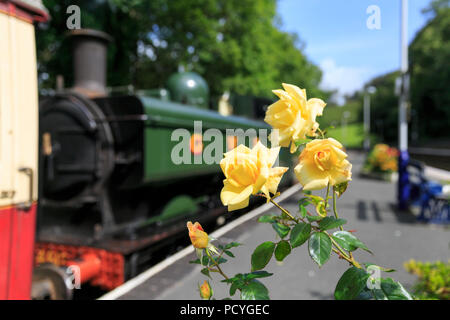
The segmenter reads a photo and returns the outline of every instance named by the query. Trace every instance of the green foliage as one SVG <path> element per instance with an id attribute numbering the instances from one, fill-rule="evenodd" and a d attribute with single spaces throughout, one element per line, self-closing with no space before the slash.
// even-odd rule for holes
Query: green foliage
<path id="1" fill-rule="evenodd" d="M 259 245 L 254 251 L 251 257 L 251 267 L 252 271 L 260 270 L 262 269 L 267 265 L 271 258 L 273 254 L 276 244 L 270 241 L 268 241 Z"/>
<path id="2" fill-rule="evenodd" d="M 246 300 L 262 299 L 265 300 L 269 299 L 268 292 L 267 288 L 258 281 L 253 279 L 262 278 L 268 277 L 274 274 L 263 271 L 254 271 L 256 272 L 241 274 L 242 273 L 237 274 L 232 278 L 226 279 L 221 281 L 223 282 L 231 284 L 229 293 L 232 297 L 236 292 L 237 290 L 241 290 L 241 299 Z"/>
<path id="3" fill-rule="evenodd" d="M 377 279 L 371 278 L 369 273 L 362 269 L 353 266 L 345 271 L 338 282 L 334 294 L 336 300 L 356 300 L 354 299 L 367 300 L 373 299 L 378 300 L 411 300 L 413 299 L 400 283 L 395 281 L 390 278 L 381 278 Z"/>
<path id="4" fill-rule="evenodd" d="M 353 300 L 357 298 L 360 294 L 362 290 L 366 287 L 366 282 L 370 275 L 365 271 L 361 269 L 355 267 L 351 267 L 346 270 L 339 280 L 335 289 L 334 296 L 336 300 Z"/>
<path id="5" fill-rule="evenodd" d="M 207 266 L 209 262 L 210 261 L 208 256 L 207 255 L 203 255 L 205 256 L 202 256 L 202 260 L 198 259 L 190 261 L 189 263 L 194 264 L 200 264 L 204 266 Z"/>
<path id="6" fill-rule="evenodd" d="M 201 271 L 201 273 L 212 279 L 210 275 L 210 271 L 209 268 L 203 268 Z"/>
<path id="7" fill-rule="evenodd" d="M 399 282 L 397 282 L 390 278 L 385 278 L 387 279 L 382 279 L 380 280 L 381 290 L 387 300 L 412 300 L 411 296 Z"/>
<path id="8" fill-rule="evenodd" d="M 428 299 L 450 300 L 450 260 L 446 263 L 440 261 L 434 262 L 418 262 L 410 259 L 404 266 L 407 271 L 417 276 L 418 280 L 414 286 L 414 295 L 419 299 L 423 299 L 430 300 Z"/>
<path id="9" fill-rule="evenodd" d="M 291 253 L 291 246 L 288 241 L 284 240 L 283 240 L 278 243 L 276 248 L 275 251 L 275 257 L 277 261 L 283 261 L 285 257 Z"/>
<path id="10" fill-rule="evenodd" d="M 306 217 L 309 222 L 314 222 L 322 220 L 325 217 L 319 216 L 313 216 L 307 215 Z"/>
<path id="11" fill-rule="evenodd" d="M 273 215 L 263 215 L 258 218 L 258 222 L 265 223 L 269 223 L 276 222 L 277 218 L 277 216 L 272 214 Z"/>
<path id="12" fill-rule="evenodd" d="M 323 115 L 317 118 L 321 128 L 326 128 L 331 126 L 335 127 L 339 127 L 342 123 L 344 112 L 348 112 L 349 116 L 346 120 L 347 124 L 351 124 L 358 123 L 362 121 L 362 102 L 358 100 L 351 100 L 342 106 L 331 105 L 327 105 L 324 110 Z"/>
<path id="13" fill-rule="evenodd" d="M 244 300 L 269 300 L 269 294 L 267 289 L 262 283 L 257 280 L 251 280 L 250 282 L 242 287 L 241 294 L 241 299 Z"/>
<path id="14" fill-rule="evenodd" d="M 290 243 L 293 249 L 294 248 L 300 246 L 307 241 L 310 235 L 311 231 L 311 224 L 303 223 L 297 223 L 293 228 L 291 232 L 290 239 Z"/>
<path id="15" fill-rule="evenodd" d="M 448 89 L 450 85 L 450 34 L 448 30 L 450 29 L 450 9 L 448 5 L 448 1 L 434 1 L 434 10 L 435 17 L 419 32 L 414 40 L 411 44 L 409 50 L 412 63 L 411 72 L 411 104 L 417 122 L 412 124 L 418 127 L 420 137 L 436 137 L 449 136 L 448 129 L 450 125 L 450 92 Z"/>
<path id="16" fill-rule="evenodd" d="M 343 225 L 347 222 L 345 219 L 337 219 L 333 217 L 326 217 L 320 221 L 319 224 L 319 228 L 323 231 L 336 228 Z"/>
<path id="17" fill-rule="evenodd" d="M 328 130 L 327 135 L 332 137 L 337 140 L 341 143 L 347 148 L 360 148 L 363 146 L 364 136 L 364 130 L 363 123 L 354 123 L 343 127 L 341 126 Z"/>
<path id="18" fill-rule="evenodd" d="M 314 205 L 317 213 L 321 218 L 325 217 L 327 214 L 327 212 L 325 208 L 325 201 L 322 197 L 310 194 L 305 194 L 305 195 L 308 199 L 310 203 Z"/>
<path id="19" fill-rule="evenodd" d="M 188 71 L 199 72 L 209 84 L 213 96 L 219 96 L 226 90 L 240 94 L 249 94 L 273 97 L 271 90 L 280 87 L 282 82 L 292 83 L 307 88 L 310 96 L 326 99 L 328 94 L 318 89 L 321 77 L 321 70 L 309 61 L 302 52 L 302 44 L 296 35 L 284 32 L 276 24 L 276 0 L 255 1 L 251 0 L 179 0 L 175 1 L 157 0 L 148 1 L 140 0 L 127 1 L 121 0 L 94 1 L 82 0 L 76 2 L 81 10 L 81 27 L 98 29 L 110 34 L 115 40 L 110 46 L 108 57 L 108 85 L 113 86 L 133 84 L 136 88 L 151 88 L 164 87 L 169 76 L 181 67 Z M 47 73 L 50 77 L 45 80 L 41 76 L 41 87 L 54 87 L 56 74 L 65 75 L 67 87 L 71 85 L 73 77 L 69 42 L 65 40 L 67 31 L 66 20 L 69 16 L 65 9 L 74 2 L 69 0 L 44 0 L 44 4 L 48 9 L 52 19 L 47 25 L 37 30 L 37 45 L 40 75 Z"/>
<path id="20" fill-rule="evenodd" d="M 359 248 L 363 249 L 371 253 L 367 246 L 354 236 L 354 235 L 347 231 L 337 231 L 333 233 L 333 239 L 344 249 L 348 251 L 353 251 Z"/>
<path id="21" fill-rule="evenodd" d="M 276 222 L 271 224 L 273 228 L 282 239 L 287 236 L 290 230 L 290 227 L 280 223 Z"/>
<path id="22" fill-rule="evenodd" d="M 398 133 L 398 104 L 399 98 L 395 94 L 395 81 L 401 74 L 397 71 L 378 76 L 365 85 L 366 88 L 372 86 L 376 87 L 376 92 L 372 94 L 370 99 L 371 107 L 371 131 L 377 134 L 382 141 L 395 142 L 397 141 Z M 361 97 L 361 105 L 363 100 L 363 94 Z"/>
<path id="23" fill-rule="evenodd" d="M 233 242 L 229 243 L 225 245 L 218 245 L 219 248 L 223 250 L 225 250 L 240 246 L 241 244 L 237 242 Z"/>
<path id="24" fill-rule="evenodd" d="M 448 0 L 438 0 L 433 2 L 423 12 L 427 14 L 431 13 L 432 17 L 429 21 L 418 33 L 409 47 L 410 73 L 411 133 L 416 132 L 423 143 L 427 138 L 449 136 L 447 129 L 450 125 L 450 93 L 448 89 L 450 82 L 450 35 L 448 31 L 450 27 L 450 9 Z M 399 70 L 375 78 L 366 84 L 365 87 L 374 86 L 378 89 L 371 97 L 371 127 L 381 141 L 396 143 L 398 139 L 398 98 L 394 91 L 396 78 L 400 76 Z M 360 98 L 362 104 L 362 94 Z"/>
<path id="25" fill-rule="evenodd" d="M 331 252 L 332 243 L 328 235 L 323 232 L 314 232 L 309 239 L 308 245 L 309 253 L 311 257 L 320 267 L 329 260 Z"/>
<path id="26" fill-rule="evenodd" d="M 333 191 L 336 192 L 337 196 L 340 197 L 346 190 L 348 186 L 348 182 L 344 182 L 333 186 Z"/>

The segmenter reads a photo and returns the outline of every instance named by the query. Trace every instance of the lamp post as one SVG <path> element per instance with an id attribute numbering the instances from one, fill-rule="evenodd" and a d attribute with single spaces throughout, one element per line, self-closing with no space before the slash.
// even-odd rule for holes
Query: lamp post
<path id="1" fill-rule="evenodd" d="M 398 133 L 399 137 L 399 146 L 398 171 L 399 175 L 398 184 L 398 192 L 397 196 L 398 200 L 398 207 L 400 210 L 404 210 L 408 209 L 408 203 L 410 192 L 409 176 L 408 175 L 407 168 L 409 160 L 408 147 L 408 135 L 407 112 L 409 89 L 408 58 L 407 20 L 408 16 L 408 4 L 407 0 L 401 0 L 401 81 L 399 103 Z"/>
<path id="2" fill-rule="evenodd" d="M 348 119 L 349 119 L 351 114 L 350 113 L 349 111 L 344 111 L 341 118 L 341 131 L 344 145 L 347 147 L 348 147 L 347 128 Z"/>
<path id="3" fill-rule="evenodd" d="M 364 96 L 364 106 L 363 110 L 364 126 L 364 150 L 369 153 L 370 147 L 370 99 L 371 99 L 370 95 L 375 93 L 377 89 L 373 86 L 371 86 L 366 89 Z"/>

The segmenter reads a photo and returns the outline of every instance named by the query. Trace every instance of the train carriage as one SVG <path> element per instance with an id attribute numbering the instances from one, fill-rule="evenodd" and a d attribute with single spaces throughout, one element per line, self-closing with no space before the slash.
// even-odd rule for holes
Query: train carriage
<path id="1" fill-rule="evenodd" d="M 37 202 L 38 132 L 38 92 L 34 26 L 33 21 L 45 21 L 48 17 L 47 13 L 40 1 L 8 1 L 0 0 L 0 7 L 0 299 L 29 299 L 30 297 Z"/>

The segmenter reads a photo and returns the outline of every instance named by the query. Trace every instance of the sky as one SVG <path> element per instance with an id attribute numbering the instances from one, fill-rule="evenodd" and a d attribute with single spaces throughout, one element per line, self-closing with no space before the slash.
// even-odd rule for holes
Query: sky
<path id="1" fill-rule="evenodd" d="M 278 0 L 278 13 L 282 21 L 282 30 L 297 33 L 305 45 L 304 52 L 308 58 L 322 69 L 323 73 L 321 87 L 325 89 L 335 89 L 339 91 L 338 102 L 343 103 L 343 95 L 352 93 L 362 88 L 365 83 L 376 76 L 400 69 L 400 7 L 401 0 Z M 413 40 L 415 35 L 426 23 L 429 17 L 421 13 L 421 9 L 428 6 L 431 0 L 408 0 L 408 37 L 409 43 Z"/>

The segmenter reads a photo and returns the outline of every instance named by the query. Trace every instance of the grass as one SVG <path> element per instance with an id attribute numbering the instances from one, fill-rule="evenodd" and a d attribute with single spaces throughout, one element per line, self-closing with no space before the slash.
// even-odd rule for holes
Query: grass
<path id="1" fill-rule="evenodd" d="M 344 127 L 339 127 L 327 130 L 327 136 L 335 139 L 342 143 L 346 148 L 360 148 L 363 146 L 364 136 L 364 129 L 362 123 L 354 123 L 348 125 Z"/>
<path id="2" fill-rule="evenodd" d="M 326 106 L 324 110 L 323 115 L 318 117 L 317 120 L 320 124 L 320 128 L 326 128 L 330 126 L 334 126 L 336 127 L 340 125 L 343 118 L 344 112 L 347 112 L 347 117 L 346 122 L 349 124 L 356 123 L 360 121 L 360 116 L 362 112 L 361 108 L 362 108 L 361 104 L 357 102 L 351 102 L 343 106 L 333 106 L 335 105 Z"/>

